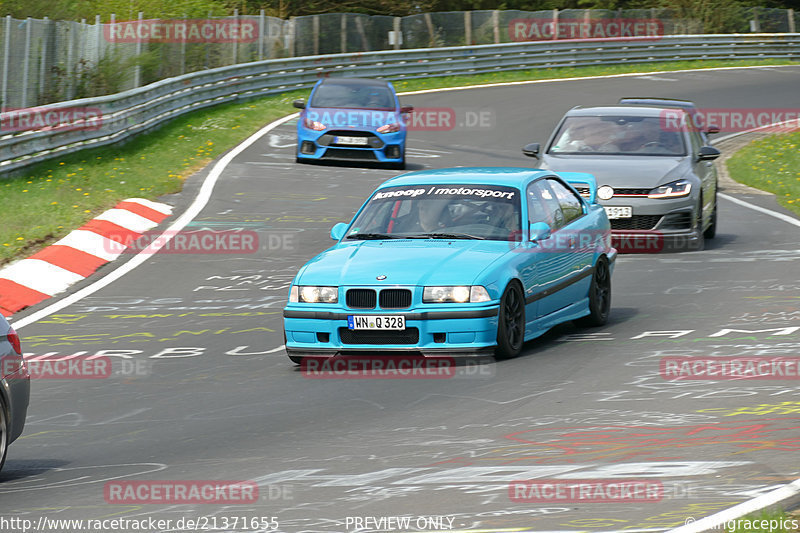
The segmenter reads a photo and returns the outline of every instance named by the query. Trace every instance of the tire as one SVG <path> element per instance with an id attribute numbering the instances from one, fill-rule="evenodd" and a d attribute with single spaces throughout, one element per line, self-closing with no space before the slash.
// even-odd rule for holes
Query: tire
<path id="1" fill-rule="evenodd" d="M 525 327 L 525 304 L 523 292 L 520 284 L 513 280 L 506 288 L 501 298 L 498 319 L 497 346 L 494 355 L 498 359 L 509 359 L 518 356 L 521 352 L 524 341 Z"/>
<path id="2" fill-rule="evenodd" d="M 9 420 L 7 414 L 5 402 L 0 394 L 0 469 L 1 471 L 6 459 L 9 441 L 10 429 Z"/>
<path id="3" fill-rule="evenodd" d="M 714 199 L 714 203 L 711 218 L 711 222 L 708 228 L 703 233 L 705 239 L 712 239 L 715 237 L 717 228 L 717 217 L 718 205 L 717 200 L 716 193 L 715 191 Z"/>
<path id="4" fill-rule="evenodd" d="M 697 238 L 695 242 L 689 244 L 687 248 L 692 251 L 702 251 L 704 248 L 704 239 L 705 241 L 703 226 L 703 199 L 701 195 L 697 208 L 696 223 L 696 232 Z"/>
<path id="5" fill-rule="evenodd" d="M 596 327 L 605 325 L 607 321 L 610 310 L 611 300 L 611 279 L 610 270 L 607 258 L 602 256 L 597 260 L 591 280 L 589 291 L 589 306 L 590 314 L 575 321 L 576 325 L 583 327 Z"/>

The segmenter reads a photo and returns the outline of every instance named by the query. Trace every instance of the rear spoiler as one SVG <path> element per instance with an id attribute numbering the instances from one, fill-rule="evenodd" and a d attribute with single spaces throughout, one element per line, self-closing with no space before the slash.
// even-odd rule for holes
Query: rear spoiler
<path id="1" fill-rule="evenodd" d="M 592 174 L 576 172 L 558 172 L 557 174 L 570 184 L 580 194 L 591 203 L 597 203 L 597 183 L 596 179 Z"/>

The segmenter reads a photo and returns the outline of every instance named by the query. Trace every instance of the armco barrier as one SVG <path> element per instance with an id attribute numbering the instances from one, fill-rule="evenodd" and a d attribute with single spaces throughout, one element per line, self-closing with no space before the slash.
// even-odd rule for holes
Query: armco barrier
<path id="1" fill-rule="evenodd" d="M 247 99 L 312 86 L 319 77 L 333 75 L 385 78 L 392 80 L 541 68 L 566 67 L 681 60 L 760 59 L 800 59 L 800 33 L 788 34 L 739 34 L 649 37 L 618 40 L 586 40 L 537 42 L 328 55 L 258 61 L 187 74 L 113 95 L 62 102 L 24 110 L 30 116 L 43 115 L 48 112 L 93 109 L 99 116 L 95 122 L 88 123 L 78 119 L 37 129 L 2 131 L 2 125 L 13 124 L 18 110 L 0 115 L 0 175 L 7 176 L 14 170 L 75 151 L 122 141 L 175 117 L 194 110 L 224 102 Z"/>

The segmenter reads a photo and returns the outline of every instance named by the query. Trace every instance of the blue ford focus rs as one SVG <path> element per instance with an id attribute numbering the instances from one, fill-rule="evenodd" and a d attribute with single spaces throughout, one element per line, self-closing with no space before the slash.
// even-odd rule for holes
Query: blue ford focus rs
<path id="1" fill-rule="evenodd" d="M 305 358 L 367 353 L 411 353 L 425 356 L 492 353 L 501 358 L 515 357 L 522 351 L 523 343 L 542 334 L 558 323 L 574 320 L 581 325 L 596 326 L 606 323 L 610 307 L 611 276 L 617 253 L 610 245 L 610 225 L 604 210 L 596 201 L 596 181 L 592 175 L 516 168 L 452 168 L 408 173 L 389 180 L 378 187 L 349 223 L 335 224 L 330 233 L 336 244 L 304 264 L 292 282 L 284 315 L 287 355 L 297 364 Z M 590 191 L 586 199 L 576 192 L 573 183 Z"/>
<path id="2" fill-rule="evenodd" d="M 317 82 L 312 90 L 309 101 L 297 100 L 292 104 L 302 110 L 297 123 L 297 162 L 307 162 L 315 160 L 331 161 L 372 162 L 386 164 L 394 168 L 405 168 L 406 133 L 406 116 L 414 110 L 411 106 L 401 107 L 392 84 L 387 81 L 355 78 L 324 78 Z"/>

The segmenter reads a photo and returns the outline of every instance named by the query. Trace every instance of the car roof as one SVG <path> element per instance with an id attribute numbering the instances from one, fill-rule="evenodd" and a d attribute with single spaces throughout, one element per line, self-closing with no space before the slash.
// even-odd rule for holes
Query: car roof
<path id="1" fill-rule="evenodd" d="M 670 110 L 685 110 L 681 107 L 667 106 L 660 107 L 656 106 L 624 105 L 616 105 L 614 106 L 576 107 L 568 111 L 565 116 L 625 116 L 648 117 L 660 117 L 665 109 Z"/>
<path id="2" fill-rule="evenodd" d="M 544 176 L 552 176 L 554 172 L 537 169 L 514 167 L 457 167 L 450 168 L 427 170 L 412 172 L 401 175 L 384 182 L 379 188 L 409 185 L 442 184 L 489 185 L 507 186 L 520 188 L 532 179 Z"/>
<path id="3" fill-rule="evenodd" d="M 384 80 L 379 80 L 364 78 L 329 77 L 321 80 L 320 84 L 331 84 L 355 86 L 375 86 L 386 87 L 390 83 Z"/>
<path id="4" fill-rule="evenodd" d="M 693 101 L 669 98 L 651 97 L 624 97 L 620 99 L 619 104 L 628 104 L 657 106 L 664 105 L 672 107 L 692 108 L 693 110 L 696 106 Z"/>

